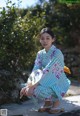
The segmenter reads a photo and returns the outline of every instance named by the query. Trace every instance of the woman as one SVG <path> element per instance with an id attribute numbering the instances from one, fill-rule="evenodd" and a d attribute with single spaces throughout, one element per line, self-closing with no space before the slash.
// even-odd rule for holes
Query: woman
<path id="1" fill-rule="evenodd" d="M 42 46 L 45 49 L 40 50 L 37 54 L 37 55 L 33 69 L 31 74 L 28 80 L 27 85 L 27 86 L 21 89 L 20 95 L 35 96 L 37 98 L 42 98 L 44 101 L 45 102 L 43 106 L 38 110 L 41 112 L 48 111 L 50 113 L 57 113 L 61 111 L 63 109 L 59 109 L 58 107 L 62 98 L 66 93 L 69 88 L 70 84 L 70 81 L 66 76 L 64 72 L 64 58 L 62 52 L 52 44 L 55 42 L 55 38 L 53 32 L 48 28 L 43 28 L 40 33 L 40 42 Z"/>

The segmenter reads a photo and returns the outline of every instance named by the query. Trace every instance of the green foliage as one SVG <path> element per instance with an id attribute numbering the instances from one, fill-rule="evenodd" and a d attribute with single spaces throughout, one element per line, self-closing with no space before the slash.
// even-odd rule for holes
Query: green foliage
<path id="1" fill-rule="evenodd" d="M 56 1 L 58 0 L 51 1 L 53 0 L 51 0 L 48 2 L 41 1 L 40 0 L 41 4 L 37 4 L 35 7 L 31 7 L 26 9 L 20 9 L 15 7 L 15 4 L 12 4 L 12 2 L 8 0 L 7 4 L 7 11 L 4 7 L 0 14 L 0 56 L 0 68 L 2 68 L 10 70 L 14 72 L 18 72 L 23 70 L 25 69 L 29 70 L 28 69 L 32 68 L 33 64 L 36 54 L 37 51 L 39 50 L 40 46 L 38 42 L 38 34 L 42 28 L 47 26 L 51 28 L 54 32 L 56 36 L 57 40 L 57 44 L 61 44 L 64 46 L 73 46 L 77 45 L 75 38 L 76 38 L 78 42 L 80 36 L 79 32 L 80 28 L 80 17 L 79 13 L 80 9 L 80 5 L 72 4 L 73 5 L 61 4 Z M 8 5 L 11 4 L 11 6 Z"/>
<path id="2" fill-rule="evenodd" d="M 33 68 L 30 66 L 32 66 L 37 52 L 39 47 L 36 44 L 37 35 L 44 24 L 44 19 L 43 21 L 42 16 L 45 14 L 43 13 L 39 14 L 39 13 L 36 9 L 36 13 L 37 15 L 34 14 L 34 9 L 30 10 L 28 10 L 26 15 L 24 16 L 22 16 L 21 12 L 18 12 L 22 10 L 20 10 L 14 7 L 16 6 L 13 5 L 10 7 L 7 6 L 7 11 L 4 9 L 2 10 L 0 20 L 0 47 L 1 45 L 0 54 L 0 68 L 5 69 L 7 69 L 13 72 L 17 72 L 17 73 L 23 70 Z M 39 16 L 40 14 L 40 18 Z"/>
<path id="3" fill-rule="evenodd" d="M 61 4 L 57 1 L 59 0 L 49 0 L 49 3 L 45 3 L 43 7 L 44 7 L 44 11 L 46 12 L 45 20 L 46 18 L 46 26 L 47 26 L 51 27 L 55 34 L 57 39 L 57 44 L 60 44 L 64 46 L 74 47 L 77 46 L 78 42 L 79 43 L 80 36 L 79 32 L 80 28 L 80 17 L 79 13 L 80 9 L 80 4 Z"/>
<path id="4" fill-rule="evenodd" d="M 60 28 L 64 29 L 63 30 L 63 33 L 62 33 L 64 40 L 63 38 L 63 43 L 68 46 L 74 47 L 78 45 L 79 41 L 80 34 L 79 33 L 80 27 L 79 23 L 80 25 L 80 17 L 79 13 L 80 9 L 80 4 L 78 5 L 79 4 L 74 4 L 70 5 L 64 4 L 63 5 L 61 4 L 56 7 L 60 10 L 58 11 L 60 15 L 59 16 L 59 20 Z"/>

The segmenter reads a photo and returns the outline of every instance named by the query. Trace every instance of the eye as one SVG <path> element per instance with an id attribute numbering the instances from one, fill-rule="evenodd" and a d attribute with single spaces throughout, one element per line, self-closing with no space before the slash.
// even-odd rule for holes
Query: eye
<path id="1" fill-rule="evenodd" d="M 49 40 L 51 38 L 48 37 L 45 39 Z"/>

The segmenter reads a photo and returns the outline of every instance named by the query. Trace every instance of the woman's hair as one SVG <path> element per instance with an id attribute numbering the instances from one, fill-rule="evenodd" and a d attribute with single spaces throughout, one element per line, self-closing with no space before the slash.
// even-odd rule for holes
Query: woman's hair
<path id="1" fill-rule="evenodd" d="M 50 28 L 46 27 L 47 28 L 43 28 L 40 33 L 40 37 L 43 33 L 49 33 L 47 34 L 51 35 L 52 38 L 54 38 L 54 34 Z"/>

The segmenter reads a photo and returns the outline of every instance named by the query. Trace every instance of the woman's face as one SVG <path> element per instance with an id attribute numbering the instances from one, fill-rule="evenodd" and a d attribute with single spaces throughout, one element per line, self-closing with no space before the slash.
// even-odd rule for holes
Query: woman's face
<path id="1" fill-rule="evenodd" d="M 47 33 L 43 33 L 42 35 L 41 33 L 40 42 L 43 48 L 44 47 L 46 50 L 47 51 L 48 51 L 54 41 L 54 37 L 53 39 L 52 36 Z"/>

